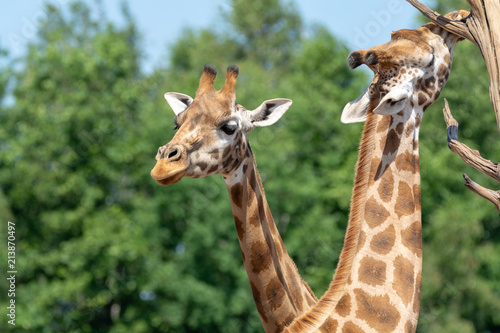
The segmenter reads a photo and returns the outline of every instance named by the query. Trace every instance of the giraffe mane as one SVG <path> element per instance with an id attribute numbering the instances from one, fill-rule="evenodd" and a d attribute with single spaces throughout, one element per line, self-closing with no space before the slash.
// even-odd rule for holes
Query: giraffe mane
<path id="1" fill-rule="evenodd" d="M 367 120 L 364 127 L 363 132 L 356 169 L 357 170 L 355 178 L 348 226 L 345 237 L 344 244 L 339 260 L 336 271 L 327 291 L 325 293 L 313 308 L 303 315 L 295 320 L 284 332 L 310 332 L 318 329 L 321 324 L 326 320 L 340 299 L 345 286 L 349 278 L 355 255 L 357 251 L 361 229 L 362 220 L 364 215 L 365 200 L 369 179 L 374 143 L 374 133 L 376 126 L 376 115 L 369 111 Z M 369 110 L 373 109 L 373 105 L 370 105 Z"/>

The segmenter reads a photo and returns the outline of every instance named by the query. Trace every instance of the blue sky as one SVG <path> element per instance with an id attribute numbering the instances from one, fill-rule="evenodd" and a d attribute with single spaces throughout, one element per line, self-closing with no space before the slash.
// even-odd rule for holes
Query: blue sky
<path id="1" fill-rule="evenodd" d="M 417 27 L 416 18 L 420 13 L 404 0 L 360 0 L 342 1 L 342 5 L 337 4 L 341 1 L 323 0 L 294 0 L 307 26 L 316 23 L 325 25 L 330 31 L 345 42 L 351 50 L 362 49 L 383 43 L 389 40 L 390 33 L 395 30 Z M 184 27 L 198 28 L 217 27 L 220 21 L 220 11 L 229 8 L 229 0 L 128 0 L 129 7 L 143 37 L 144 53 L 147 57 L 143 66 L 148 71 L 160 64 L 165 65 L 168 45 L 176 41 Z M 28 41 L 34 38 L 35 27 L 45 18 L 43 2 L 48 2 L 58 6 L 66 6 L 72 0 L 23 0 L 21 1 L 12 1 L 0 11 L 0 47 L 8 49 L 12 56 L 21 55 Z M 102 0 L 107 14 L 113 21 L 120 22 L 120 4 L 123 0 Z M 432 8 L 434 0 L 420 1 Z M 94 3 L 94 0 L 85 0 L 89 3 Z"/>

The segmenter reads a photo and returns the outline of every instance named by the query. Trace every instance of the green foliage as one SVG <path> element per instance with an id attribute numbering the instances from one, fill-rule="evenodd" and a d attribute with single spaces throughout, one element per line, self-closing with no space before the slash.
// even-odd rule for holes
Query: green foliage
<path id="1" fill-rule="evenodd" d="M 238 102 L 251 110 L 267 99 L 286 96 L 295 102 L 285 116 L 271 128 L 260 128 L 249 134 L 271 209 L 288 250 L 304 277 L 319 296 L 328 287 L 343 243 L 362 124 L 342 125 L 339 120 L 343 105 L 359 96 L 368 81 L 362 71 L 349 71 L 344 58 L 350 51 L 321 26 L 306 31 L 293 4 L 277 1 L 231 1 L 231 11 L 222 13 L 230 34 L 211 29 L 187 30 L 170 46 L 170 65 L 146 76 L 140 69 L 140 40 L 134 23 L 124 6 L 125 25 L 119 27 L 94 14 L 83 2 L 73 2 L 68 13 L 47 5 L 49 17 L 20 61 L 23 69 L 12 72 L 7 64 L 0 72 L 1 88 L 12 78 L 14 104 L 0 106 L 0 214 L 3 220 L 0 235 L 5 240 L 6 220 L 16 221 L 17 253 L 17 330 L 28 332 L 262 332 L 242 261 L 225 187 L 219 175 L 203 179 L 187 179 L 168 187 L 160 187 L 148 176 L 158 147 L 171 140 L 173 114 L 162 98 L 165 91 L 176 91 L 194 95 L 204 63 L 216 65 L 220 73 L 214 85 L 222 87 L 225 67 L 236 62 L 241 67 L 237 85 Z M 470 168 L 447 149 L 441 99 L 425 113 L 421 134 L 422 188 L 424 243 L 424 269 L 419 332 L 492 332 L 498 330 L 500 303 L 500 220 L 493 206 L 463 187 L 460 173 L 465 171 L 481 183 L 494 189 L 496 185 Z M 488 79 L 483 60 L 473 45 L 463 41 L 456 50 L 454 68 L 442 96 L 447 98 L 460 125 L 461 139 L 493 160 L 500 147 L 488 94 Z M 453 8 L 451 2 L 439 1 L 439 8 Z M 1 331 L 8 327 L 4 319 L 0 323 Z M 0 289 L 5 291 L 6 281 L 0 281 Z M 7 300 L 1 298 L 0 307 L 5 308 Z M 5 247 L 0 247 L 0 255 L 5 258 Z"/>
<path id="2" fill-rule="evenodd" d="M 233 0 L 231 3 L 231 10 L 225 13 L 227 21 L 235 35 L 232 37 L 239 42 L 246 57 L 262 65 L 266 68 L 277 67 L 287 67 L 293 51 L 298 47 L 302 34 L 303 30 L 300 16 L 293 2 L 285 2 L 281 0 L 257 0 L 253 1 Z"/>

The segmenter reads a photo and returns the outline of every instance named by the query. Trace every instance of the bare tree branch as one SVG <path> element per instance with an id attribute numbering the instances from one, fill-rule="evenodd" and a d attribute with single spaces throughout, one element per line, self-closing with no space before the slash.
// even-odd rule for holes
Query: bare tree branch
<path id="1" fill-rule="evenodd" d="M 470 33 L 467 25 L 463 21 L 465 20 L 457 21 L 451 20 L 432 10 L 430 8 L 416 0 L 406 0 L 416 8 L 426 17 L 433 22 L 434 22 L 439 26 L 448 31 L 463 38 L 467 39 L 475 43 L 476 43 L 473 37 Z"/>
<path id="2" fill-rule="evenodd" d="M 465 163 L 469 165 L 499 182 L 500 182 L 500 169 L 498 164 L 482 158 L 477 150 L 472 150 L 466 145 L 458 141 L 458 123 L 451 114 L 448 101 L 445 98 L 445 107 L 443 110 L 444 117 L 447 125 L 447 139 L 450 150 L 460 156 Z M 485 188 L 473 181 L 465 173 L 463 176 L 466 181 L 465 185 L 472 191 L 493 203 L 500 213 L 500 191 L 495 191 Z"/>
<path id="3" fill-rule="evenodd" d="M 479 151 L 470 149 L 469 147 L 458 140 L 458 123 L 451 114 L 448 101 L 445 98 L 445 107 L 443 112 L 447 126 L 448 140 L 448 145 L 451 151 L 460 156 L 465 163 L 497 181 L 500 182 L 500 169 L 498 164 L 484 158 L 480 155 Z"/>
<path id="4" fill-rule="evenodd" d="M 472 191 L 491 202 L 495 205 L 498 211 L 500 212 L 500 191 L 494 191 L 486 188 L 478 184 L 470 179 L 471 178 L 466 175 L 468 174 L 463 174 L 463 176 L 466 181 L 465 186 L 466 186 Z"/>

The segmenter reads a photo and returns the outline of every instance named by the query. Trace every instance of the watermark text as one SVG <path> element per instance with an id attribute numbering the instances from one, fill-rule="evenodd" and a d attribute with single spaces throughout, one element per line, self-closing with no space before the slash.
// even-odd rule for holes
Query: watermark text
<path id="1" fill-rule="evenodd" d="M 15 300 L 16 292 L 16 276 L 17 272 L 16 267 L 16 236 L 15 223 L 8 221 L 7 228 L 7 275 L 8 285 L 7 296 L 9 300 L 9 304 L 7 307 L 7 311 L 8 323 L 15 326 L 16 314 L 16 298 Z"/>

